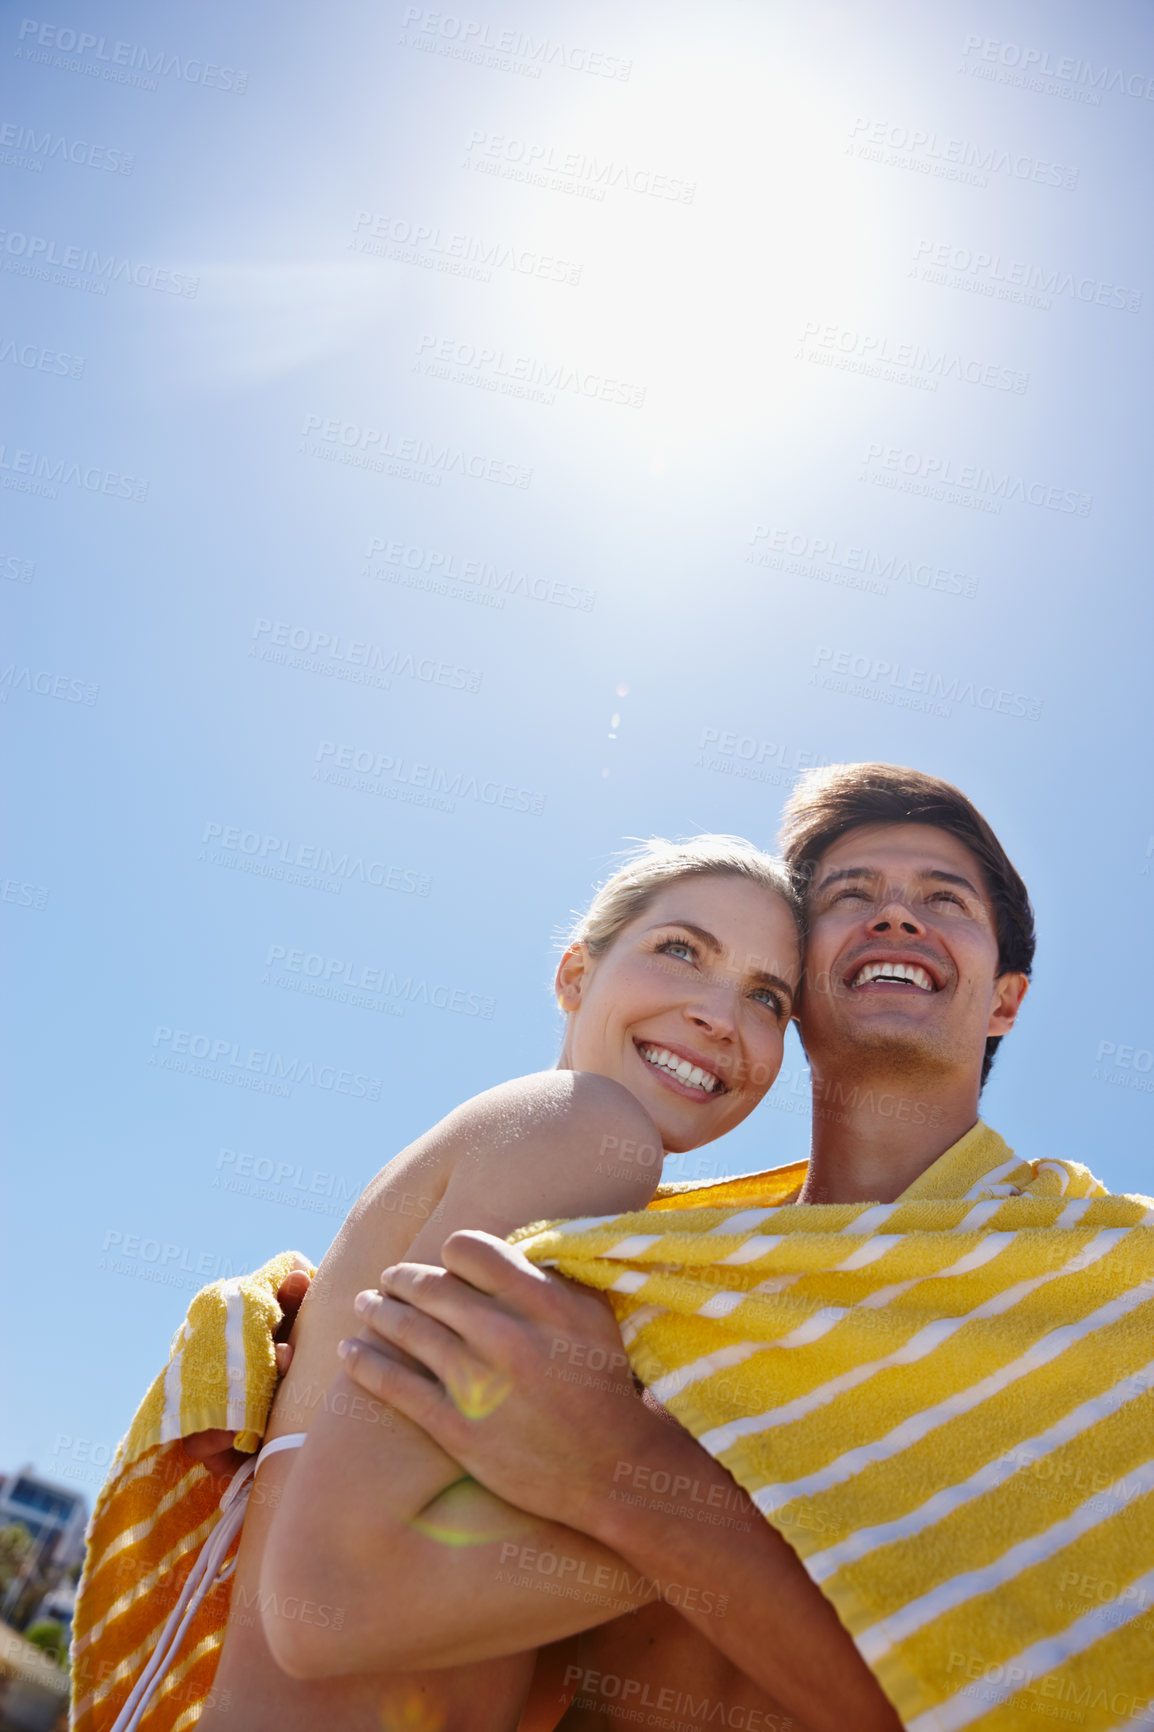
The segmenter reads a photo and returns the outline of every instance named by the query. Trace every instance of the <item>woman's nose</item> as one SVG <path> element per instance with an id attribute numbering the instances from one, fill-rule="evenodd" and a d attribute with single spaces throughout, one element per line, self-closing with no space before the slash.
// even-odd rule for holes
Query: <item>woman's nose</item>
<path id="1" fill-rule="evenodd" d="M 685 1007 L 686 1016 L 697 1025 L 709 1031 L 717 1038 L 732 1038 L 736 1030 L 736 1012 L 735 995 L 732 989 L 717 987 Z"/>

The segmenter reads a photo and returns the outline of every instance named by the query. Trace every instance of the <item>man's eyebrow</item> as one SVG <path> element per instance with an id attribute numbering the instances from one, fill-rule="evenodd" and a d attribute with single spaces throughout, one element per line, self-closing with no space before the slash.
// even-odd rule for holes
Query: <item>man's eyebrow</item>
<path id="1" fill-rule="evenodd" d="M 670 926 L 677 926 L 691 933 L 700 940 L 716 954 L 720 954 L 724 947 L 715 935 L 691 921 L 674 918 L 655 923 L 648 930 L 657 930 Z M 795 990 L 782 978 L 771 972 L 759 969 L 753 969 L 750 976 L 759 982 L 769 984 L 785 993 L 792 1004 Z"/>
<path id="2" fill-rule="evenodd" d="M 966 889 L 973 895 L 980 899 L 981 893 L 977 887 L 968 879 L 963 876 L 935 869 L 925 872 L 921 876 L 937 881 L 957 885 Z"/>
<path id="3" fill-rule="evenodd" d="M 881 875 L 877 869 L 860 866 L 837 869 L 833 871 L 825 878 L 820 880 L 816 888 L 822 891 L 833 884 L 852 878 L 865 878 L 876 879 Z M 922 879 L 957 885 L 966 889 L 980 900 L 981 892 L 970 880 L 963 876 L 938 869 L 925 869 L 915 874 Z"/>

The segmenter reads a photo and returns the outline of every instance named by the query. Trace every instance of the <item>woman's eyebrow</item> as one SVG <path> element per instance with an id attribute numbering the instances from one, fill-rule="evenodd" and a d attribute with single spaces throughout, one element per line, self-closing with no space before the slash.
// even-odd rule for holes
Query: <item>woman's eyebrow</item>
<path id="1" fill-rule="evenodd" d="M 670 926 L 677 926 L 691 933 L 716 954 L 720 954 L 725 949 L 716 936 L 693 922 L 681 919 L 674 918 L 656 923 L 647 930 L 657 930 Z M 771 985 L 786 994 L 792 1004 L 795 990 L 782 978 L 771 972 L 759 969 L 750 969 L 750 978 L 762 984 Z"/>
<path id="2" fill-rule="evenodd" d="M 782 992 L 792 1005 L 794 997 L 794 989 L 782 978 L 772 973 L 758 970 L 753 973 L 752 978 L 761 984 L 770 985 Z"/>
<path id="3" fill-rule="evenodd" d="M 651 931 L 671 926 L 678 926 L 691 933 L 716 954 L 720 954 L 724 947 L 716 936 L 692 922 L 686 920 L 673 917 L 656 923 L 647 930 Z"/>

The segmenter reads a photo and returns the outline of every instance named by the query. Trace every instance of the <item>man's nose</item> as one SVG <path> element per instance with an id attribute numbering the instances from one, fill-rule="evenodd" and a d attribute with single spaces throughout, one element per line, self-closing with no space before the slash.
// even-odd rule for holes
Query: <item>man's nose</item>
<path id="1" fill-rule="evenodd" d="M 870 932 L 879 933 L 898 931 L 911 936 L 923 934 L 925 929 L 923 924 L 909 904 L 897 894 L 892 893 L 868 923 Z"/>

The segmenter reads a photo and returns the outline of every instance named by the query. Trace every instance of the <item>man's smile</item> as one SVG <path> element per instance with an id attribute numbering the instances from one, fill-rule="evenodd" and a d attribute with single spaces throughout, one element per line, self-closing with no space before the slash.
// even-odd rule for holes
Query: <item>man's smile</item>
<path id="1" fill-rule="evenodd" d="M 854 992 L 866 990 L 879 993 L 937 993 L 944 983 L 938 968 L 932 968 L 924 961 L 910 956 L 900 957 L 880 955 L 872 955 L 853 962 L 843 977 L 843 985 Z"/>

